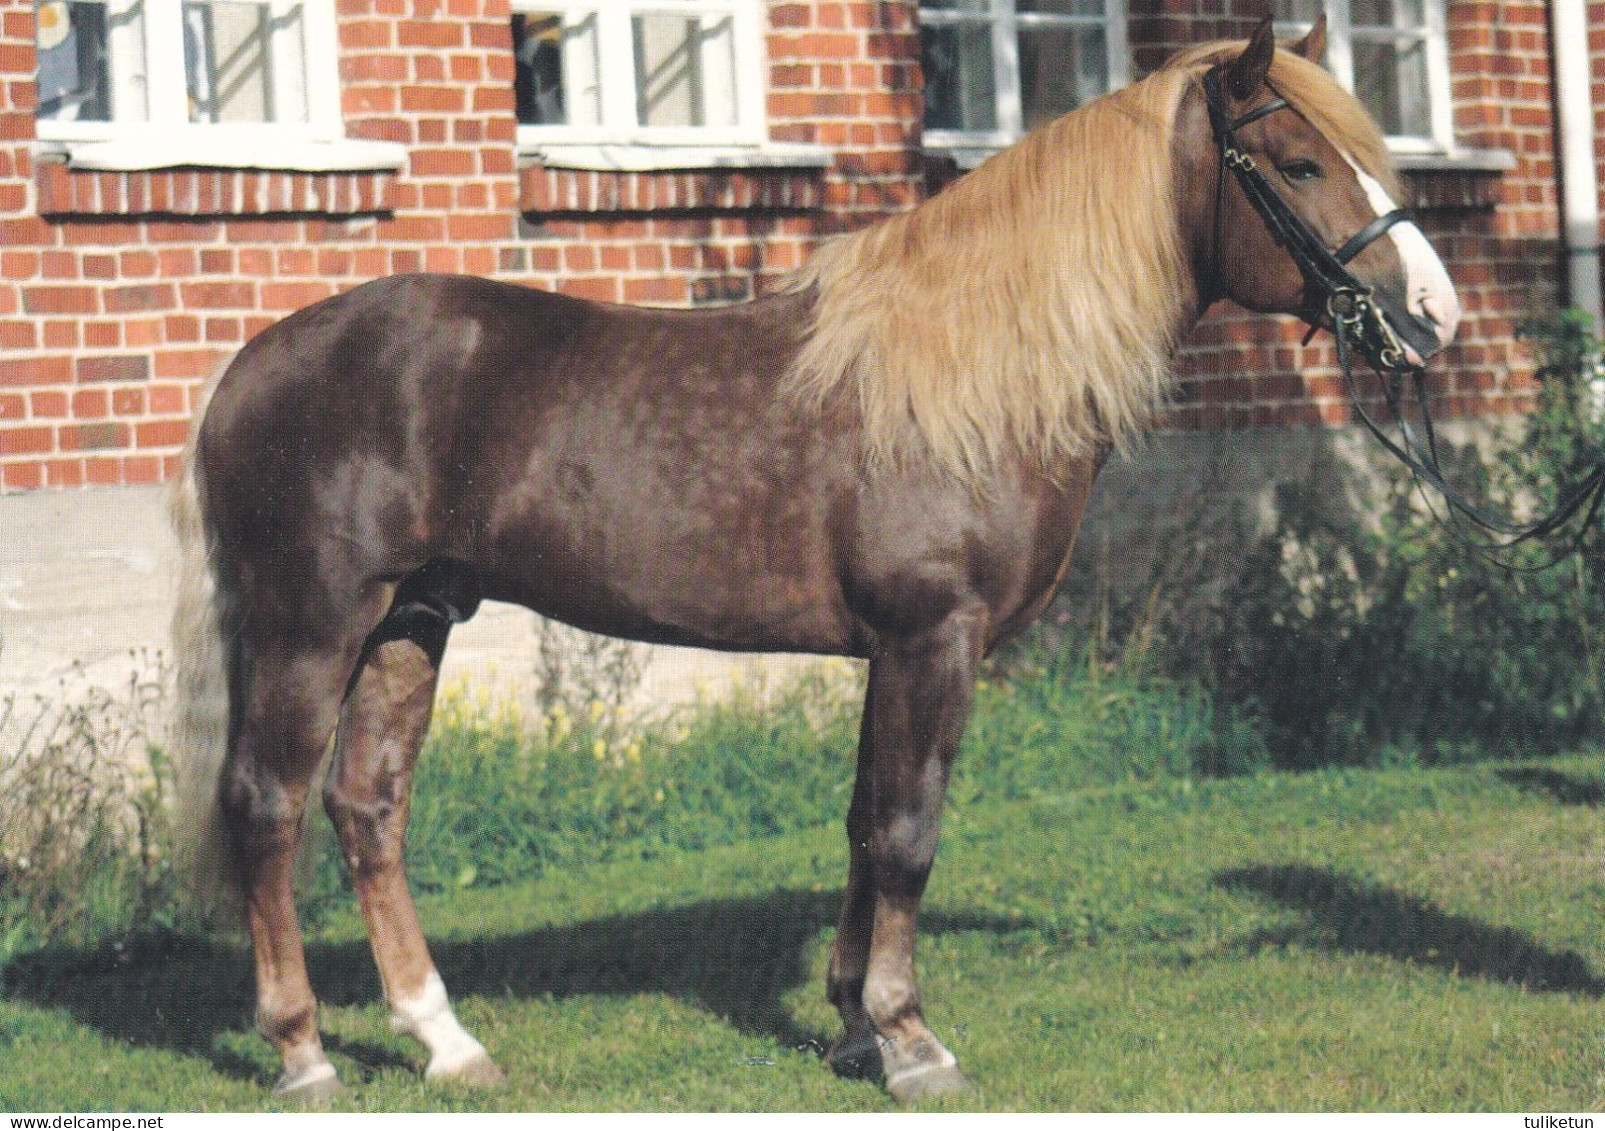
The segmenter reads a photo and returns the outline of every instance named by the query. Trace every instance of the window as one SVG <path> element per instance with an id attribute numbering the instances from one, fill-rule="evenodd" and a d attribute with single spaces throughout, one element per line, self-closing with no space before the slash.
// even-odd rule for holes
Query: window
<path id="1" fill-rule="evenodd" d="M 45 140 L 89 141 L 190 138 L 252 141 L 339 138 L 341 127 L 334 55 L 333 0 L 40 0 L 36 3 L 38 63 L 38 135 Z"/>
<path id="2" fill-rule="evenodd" d="M 1334 74 L 1365 103 L 1397 150 L 1423 152 L 1453 150 L 1453 130 L 1444 0 L 1276 0 L 1277 33 L 1287 37 L 1305 34 L 1323 7 L 1328 21 L 1327 61 Z"/>
<path id="3" fill-rule="evenodd" d="M 925 137 L 928 145 L 996 147 L 1011 143 L 1027 130 L 1130 81 L 1123 0 L 924 0 L 920 8 L 922 55 L 925 85 Z"/>
<path id="4" fill-rule="evenodd" d="M 752 0 L 589 0 L 514 0 L 512 26 L 516 64 L 515 90 L 520 143 L 659 145 L 758 145 L 764 141 L 760 6 Z"/>

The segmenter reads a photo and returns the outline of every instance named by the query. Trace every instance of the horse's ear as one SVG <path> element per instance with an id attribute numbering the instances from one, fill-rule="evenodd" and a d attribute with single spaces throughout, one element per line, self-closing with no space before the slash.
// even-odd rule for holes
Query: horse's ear
<path id="1" fill-rule="evenodd" d="M 1259 25 L 1241 55 L 1228 68 L 1228 85 L 1233 96 L 1241 101 L 1253 95 L 1266 80 L 1276 47 L 1272 18 L 1266 17 Z"/>
<path id="2" fill-rule="evenodd" d="M 1327 24 L 1324 8 L 1317 16 L 1310 30 L 1303 39 L 1288 45 L 1290 51 L 1313 63 L 1320 64 L 1324 56 L 1327 36 Z"/>

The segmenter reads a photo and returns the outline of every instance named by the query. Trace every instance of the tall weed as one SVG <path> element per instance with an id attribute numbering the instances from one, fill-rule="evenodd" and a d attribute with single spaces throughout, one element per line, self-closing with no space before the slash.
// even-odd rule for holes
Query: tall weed
<path id="1" fill-rule="evenodd" d="M 164 920 L 172 892 L 168 801 L 171 775 L 156 740 L 170 694 L 170 672 L 162 657 L 140 653 L 131 657 L 134 669 L 125 685 L 114 692 L 96 686 L 63 687 L 60 696 L 0 697 L 0 962 L 23 947 L 48 942 L 83 942 Z"/>
<path id="2" fill-rule="evenodd" d="M 415 775 L 408 850 L 408 875 L 422 891 L 495 885 L 580 861 L 652 856 L 796 830 L 842 817 L 851 785 L 858 705 L 857 676 L 845 665 L 827 664 L 776 693 L 745 686 L 663 718 L 629 721 L 622 703 L 573 702 L 571 695 L 547 696 L 548 708 L 531 710 L 458 686 L 444 690 Z M 315 879 L 314 904 L 333 897 L 345 886 L 337 851 L 326 837 Z"/>

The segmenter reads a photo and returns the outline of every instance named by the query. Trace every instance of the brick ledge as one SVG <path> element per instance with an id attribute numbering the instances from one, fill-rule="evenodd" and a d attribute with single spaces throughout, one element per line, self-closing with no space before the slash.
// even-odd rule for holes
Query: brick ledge
<path id="1" fill-rule="evenodd" d="M 393 212 L 394 174 L 388 171 L 332 172 L 306 172 L 189 168 L 137 171 L 77 171 L 61 161 L 40 161 L 35 168 L 39 215 L 43 216 L 198 216 L 215 217 L 296 214 L 341 216 Z"/>
<path id="2" fill-rule="evenodd" d="M 719 211 L 813 211 L 823 205 L 823 170 L 819 168 L 604 171 L 549 167 L 536 161 L 519 169 L 519 207 L 522 212 L 537 214 L 641 213 Z"/>

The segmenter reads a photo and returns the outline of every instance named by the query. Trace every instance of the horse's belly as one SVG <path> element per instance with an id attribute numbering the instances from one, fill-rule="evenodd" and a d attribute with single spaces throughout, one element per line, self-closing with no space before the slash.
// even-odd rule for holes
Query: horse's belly
<path id="1" fill-rule="evenodd" d="M 789 547 L 798 556 L 782 564 L 774 561 L 775 537 L 761 554 L 731 538 L 654 545 L 639 538 L 640 532 L 621 528 L 606 536 L 579 539 L 531 537 L 520 541 L 528 550 L 481 567 L 486 597 L 524 605 L 543 615 L 591 631 L 635 640 L 737 651 L 790 651 L 849 654 L 855 651 L 855 635 L 839 583 L 821 555 L 797 544 Z"/>

